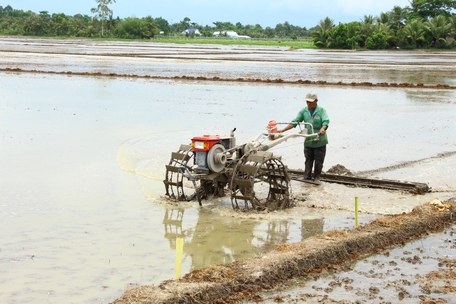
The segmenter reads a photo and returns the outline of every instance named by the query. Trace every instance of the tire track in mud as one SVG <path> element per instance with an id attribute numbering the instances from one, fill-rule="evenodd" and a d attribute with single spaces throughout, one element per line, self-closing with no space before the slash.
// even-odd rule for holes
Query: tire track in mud
<path id="1" fill-rule="evenodd" d="M 344 82 L 340 81 L 336 82 L 330 82 L 323 80 L 304 80 L 300 79 L 295 81 L 289 80 L 284 80 L 280 78 L 275 79 L 249 78 L 226 78 L 220 77 L 188 76 L 186 75 L 165 77 L 167 76 L 142 75 L 113 73 L 91 72 L 54 71 L 36 70 L 27 70 L 19 68 L 0 68 L 0 72 L 26 73 L 41 74 L 49 74 L 79 76 L 107 77 L 128 78 L 158 79 L 161 80 L 187 80 L 192 81 L 196 80 L 201 81 L 224 82 L 264 83 L 287 84 L 322 86 L 340 86 L 363 87 L 379 87 L 408 88 L 450 90 L 456 90 L 456 85 L 452 86 L 447 84 L 441 84 L 431 85 L 420 83 L 391 83 L 383 82 L 379 83 L 365 82 Z"/>
<path id="2" fill-rule="evenodd" d="M 370 170 L 356 172 L 356 176 L 363 177 L 365 177 L 373 175 L 378 173 L 382 173 L 413 166 L 419 164 L 421 164 L 430 160 L 441 159 L 449 157 L 456 155 L 456 151 L 449 151 L 451 152 L 446 152 L 440 153 L 434 156 L 417 160 L 409 161 L 405 161 L 394 165 L 388 166 L 381 168 Z"/>

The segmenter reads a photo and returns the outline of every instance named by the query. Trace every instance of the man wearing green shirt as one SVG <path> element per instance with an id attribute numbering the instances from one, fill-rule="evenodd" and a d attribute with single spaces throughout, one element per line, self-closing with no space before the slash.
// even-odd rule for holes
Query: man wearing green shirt
<path id="1" fill-rule="evenodd" d="M 306 95 L 306 100 L 307 106 L 299 111 L 295 119 L 283 129 L 278 132 L 284 132 L 293 128 L 296 127 L 298 122 L 302 122 L 311 123 L 315 132 L 320 134 L 317 138 L 313 137 L 307 137 L 304 142 L 304 149 L 305 163 L 304 178 L 308 180 L 312 180 L 312 169 L 314 166 L 313 177 L 315 182 L 320 183 L 320 177 L 322 170 L 326 152 L 326 145 L 328 144 L 328 140 L 326 132 L 329 126 L 329 118 L 325 109 L 317 104 L 318 100 L 317 94 L 315 92 L 311 92 Z"/>

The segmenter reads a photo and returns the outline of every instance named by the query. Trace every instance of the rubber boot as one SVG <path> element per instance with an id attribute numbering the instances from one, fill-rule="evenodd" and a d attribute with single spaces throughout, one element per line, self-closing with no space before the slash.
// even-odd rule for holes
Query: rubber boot
<path id="1" fill-rule="evenodd" d="M 315 155 L 314 175 L 314 177 L 313 175 L 315 181 L 319 181 L 322 172 L 323 166 L 324 161 L 326 152 L 326 146 L 322 146 L 322 147 L 317 148 L 316 147 L 314 155 Z"/>
<path id="2" fill-rule="evenodd" d="M 308 180 L 311 180 L 312 178 L 312 169 L 314 161 L 314 154 L 312 149 L 307 147 L 304 148 L 305 163 L 304 178 Z"/>
<path id="3" fill-rule="evenodd" d="M 319 180 L 320 178 L 323 166 L 323 161 L 319 160 L 315 160 L 314 177 L 315 180 Z"/>
<path id="4" fill-rule="evenodd" d="M 306 180 L 310 180 L 312 179 L 312 175 L 311 173 L 313 165 L 313 159 L 309 158 L 306 158 L 305 163 L 304 177 Z"/>

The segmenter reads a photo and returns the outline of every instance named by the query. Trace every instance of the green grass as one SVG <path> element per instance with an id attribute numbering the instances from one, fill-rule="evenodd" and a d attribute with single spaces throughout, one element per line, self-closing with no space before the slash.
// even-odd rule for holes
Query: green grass
<path id="1" fill-rule="evenodd" d="M 249 40 L 237 39 L 202 37 L 191 38 L 187 37 L 158 37 L 151 39 L 126 39 L 111 37 L 80 37 L 58 36 L 46 36 L 12 35 L 0 34 L 2 36 L 24 37 L 33 38 L 49 38 L 66 40 L 64 39 L 82 39 L 100 41 L 125 41 L 148 42 L 154 43 L 155 42 L 182 44 L 202 44 L 225 45 L 238 45 L 259 46 L 282 47 L 288 47 L 291 49 L 315 49 L 317 48 L 311 41 L 307 40 L 274 39 L 253 39 Z"/>
<path id="2" fill-rule="evenodd" d="M 313 43 L 309 41 L 297 40 L 276 40 L 278 39 L 270 40 L 257 39 L 247 40 L 238 40 L 218 38 L 171 38 L 162 37 L 158 38 L 155 38 L 149 41 L 182 44 L 201 44 L 234 45 L 264 46 L 279 47 L 287 47 L 295 49 L 313 49 L 317 47 Z"/>

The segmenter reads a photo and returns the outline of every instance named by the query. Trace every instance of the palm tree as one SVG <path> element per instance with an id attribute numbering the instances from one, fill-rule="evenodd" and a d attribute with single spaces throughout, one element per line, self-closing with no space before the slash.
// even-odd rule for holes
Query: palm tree
<path id="1" fill-rule="evenodd" d="M 370 24 L 373 24 L 375 20 L 375 18 L 371 15 L 364 15 L 363 20 L 362 18 L 362 22 Z"/>
<path id="2" fill-rule="evenodd" d="M 364 19 L 361 20 L 361 27 L 360 32 L 361 42 L 362 46 L 364 46 L 367 39 L 374 31 L 374 17 L 371 15 L 366 15 L 365 14 Z"/>
<path id="3" fill-rule="evenodd" d="M 334 27 L 334 23 L 333 19 L 331 19 L 328 17 L 327 17 L 322 21 L 320 21 L 319 25 L 321 25 L 324 30 L 330 30 Z"/>
<path id="4" fill-rule="evenodd" d="M 450 34 L 451 28 L 451 24 L 446 22 L 448 21 L 447 20 L 445 16 L 441 15 L 434 17 L 431 21 L 426 23 L 425 28 L 429 31 L 432 36 L 434 40 L 434 45 L 437 46 L 441 43 L 446 43 L 446 37 Z"/>
<path id="5" fill-rule="evenodd" d="M 450 29 L 450 33 L 452 37 L 452 38 L 456 40 L 456 15 L 451 15 L 453 16 L 449 18 Z"/>
<path id="6" fill-rule="evenodd" d="M 417 41 L 419 40 L 423 40 L 424 38 L 424 33 L 426 29 L 424 24 L 422 20 L 417 18 L 413 19 L 405 25 L 404 30 L 404 31 L 413 44 L 415 49 L 417 46 Z"/>
<path id="7" fill-rule="evenodd" d="M 106 27 L 107 31 L 112 32 L 115 28 L 117 23 L 119 23 L 119 17 L 116 19 L 114 19 L 112 14 L 111 13 L 106 21 Z"/>
<path id="8" fill-rule="evenodd" d="M 381 12 L 379 16 L 375 18 L 378 23 L 389 24 L 390 24 L 391 20 L 390 16 L 391 14 L 389 13 Z"/>
<path id="9" fill-rule="evenodd" d="M 379 31 L 387 33 L 391 32 L 390 31 L 390 25 L 385 23 L 377 22 L 374 26 L 374 31 Z"/>
<path id="10" fill-rule="evenodd" d="M 287 36 L 291 36 L 292 31 L 292 27 L 288 21 L 285 21 L 283 25 L 286 37 Z"/>
<path id="11" fill-rule="evenodd" d="M 34 14 L 29 17 L 25 20 L 24 28 L 27 33 L 35 35 L 44 35 L 49 34 L 51 22 L 48 14 L 43 14 L 45 13 L 40 12 L 40 14 Z"/>
<path id="12" fill-rule="evenodd" d="M 315 30 L 310 33 L 312 34 L 310 34 L 315 45 L 319 47 L 330 47 L 332 39 L 331 34 L 331 32 L 334 26 L 334 21 L 328 17 L 327 16 L 324 20 L 320 20 L 319 24 L 316 26 Z"/>
<path id="13" fill-rule="evenodd" d="M 39 15 L 35 14 L 32 15 L 25 20 L 24 27 L 25 32 L 28 34 L 38 35 L 43 34 L 43 29 L 42 31 L 43 24 L 42 19 Z"/>
<path id="14" fill-rule="evenodd" d="M 394 23 L 393 22 L 393 13 L 391 12 L 386 13 L 382 12 L 378 17 L 374 18 L 374 30 L 381 31 L 388 33 L 390 33 L 393 28 Z"/>
<path id="15" fill-rule="evenodd" d="M 347 24 L 347 42 L 353 50 L 354 49 L 357 48 L 356 47 L 362 39 L 360 35 L 360 29 L 361 27 L 359 22 L 351 22 Z"/>
<path id="16" fill-rule="evenodd" d="M 82 15 L 78 14 L 77 15 L 73 15 L 75 16 L 71 18 L 69 24 L 69 34 L 77 37 L 82 36 L 85 30 L 86 24 L 84 21 L 84 17 Z"/>
<path id="17" fill-rule="evenodd" d="M 186 17 L 181 21 L 179 23 L 179 30 L 182 31 L 186 30 L 186 29 L 190 28 L 190 23 L 191 19 L 187 17 Z"/>
<path id="18" fill-rule="evenodd" d="M 406 8 L 402 8 L 399 6 L 394 6 L 390 14 L 390 20 L 391 28 L 395 31 L 401 29 L 404 25 L 408 16 L 409 12 L 410 11 Z"/>

